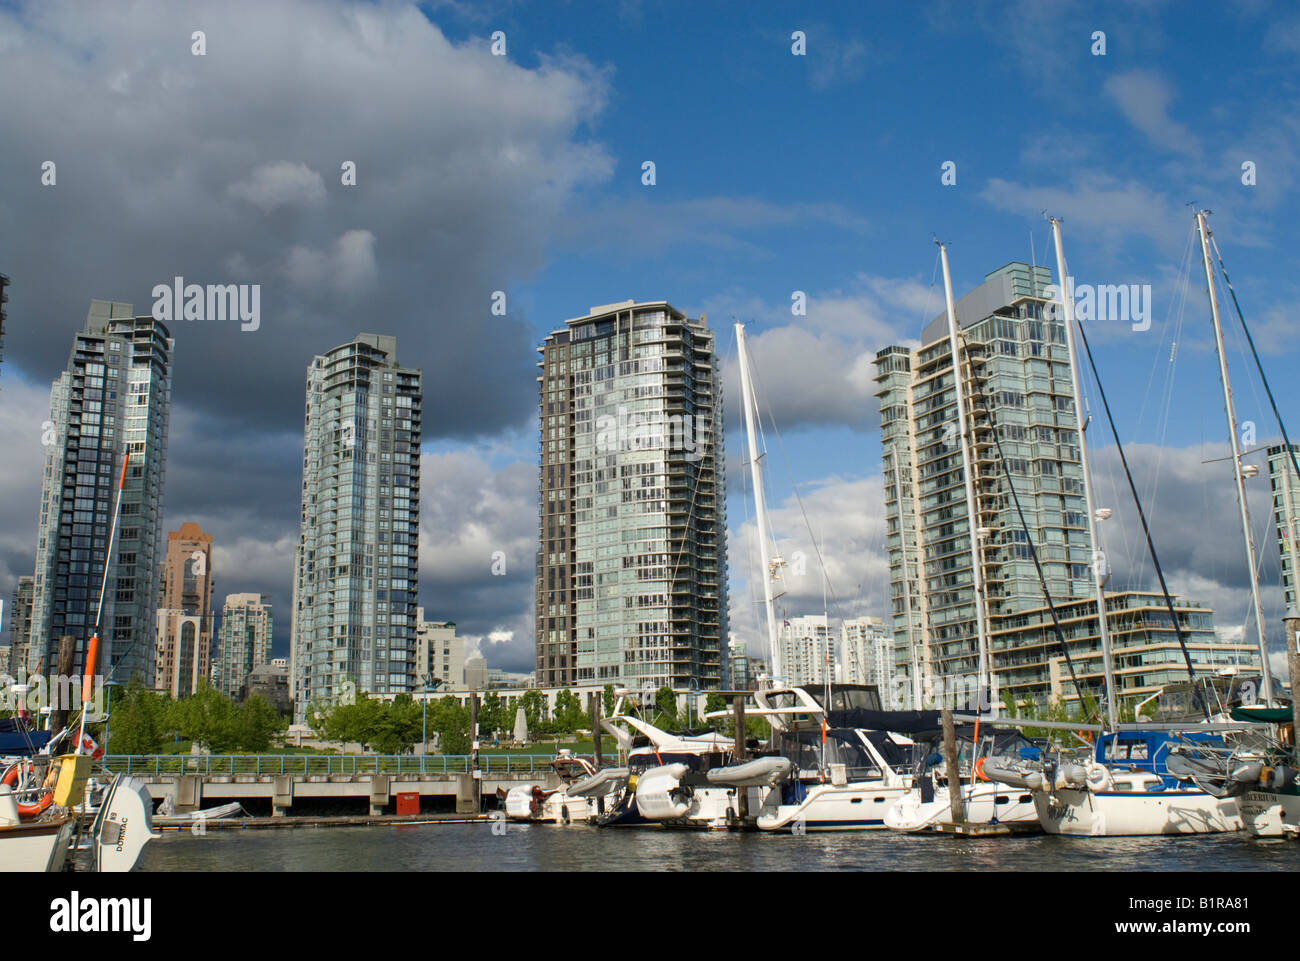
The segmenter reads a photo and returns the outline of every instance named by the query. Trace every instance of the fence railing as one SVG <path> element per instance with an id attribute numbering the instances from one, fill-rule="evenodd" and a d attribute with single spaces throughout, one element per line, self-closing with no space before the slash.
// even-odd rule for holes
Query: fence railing
<path id="1" fill-rule="evenodd" d="M 139 775 L 196 774 L 207 776 L 260 775 L 290 775 L 311 776 L 383 774 L 454 774 L 471 772 L 472 764 L 470 755 L 106 755 L 102 762 L 110 772 Z M 486 774 L 523 774 L 549 771 L 555 755 L 480 755 L 479 770 Z"/>

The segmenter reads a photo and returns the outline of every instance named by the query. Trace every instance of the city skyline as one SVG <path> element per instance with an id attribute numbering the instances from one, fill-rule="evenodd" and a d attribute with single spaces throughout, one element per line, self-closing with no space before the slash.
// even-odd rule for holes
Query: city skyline
<path id="1" fill-rule="evenodd" d="M 88 12 L 96 57 L 84 62 L 65 13 L 35 22 L 0 13 L 28 45 L 0 68 L 42 93 L 35 101 L 0 105 L 2 119 L 25 136 L 0 162 L 13 229 L 0 238 L 0 269 L 9 277 L 0 440 L 11 454 L 0 491 L 0 592 L 31 571 L 50 381 L 64 365 L 76 320 L 94 296 L 148 305 L 156 284 L 261 284 L 260 327 L 215 317 L 171 320 L 176 368 L 164 525 L 193 520 L 214 534 L 223 587 L 273 596 L 277 644 L 286 651 L 298 517 L 301 371 L 313 355 L 368 329 L 396 336 L 432 386 L 423 438 L 421 603 L 432 617 L 455 620 L 495 666 L 527 670 L 534 660 L 532 555 L 536 548 L 534 351 L 548 330 L 592 304 L 662 297 L 717 326 L 725 394 L 737 398 L 731 317 L 747 321 L 760 391 L 783 435 L 769 460 L 769 498 L 783 551 L 807 556 L 806 576 L 791 582 L 790 611 L 819 609 L 822 583 L 803 508 L 828 560 L 833 617 L 885 613 L 888 578 L 872 357 L 883 346 L 906 343 L 941 309 L 930 232 L 949 240 L 958 296 L 1008 260 L 1048 263 L 1043 207 L 1062 218 L 1080 283 L 1152 285 L 1150 321 L 1093 321 L 1090 330 L 1141 488 L 1160 492 L 1150 506 L 1174 593 L 1212 605 L 1221 632 L 1240 632 L 1248 605 L 1229 471 L 1213 462 L 1226 448 L 1202 288 L 1178 275 L 1193 201 L 1212 209 L 1222 250 L 1271 371 L 1294 361 L 1285 321 L 1295 288 L 1285 256 L 1294 133 L 1286 73 L 1296 62 L 1288 11 L 1265 4 L 1239 14 L 1207 10 L 1208 26 L 1187 37 L 1168 6 L 989 10 L 956 28 L 935 12 L 906 12 L 889 25 L 843 10 L 818 16 L 759 9 L 748 25 L 677 8 L 699 28 L 664 44 L 671 61 L 715 90 L 715 103 L 697 103 L 680 79 L 633 56 L 646 36 L 668 39 L 660 15 L 602 10 L 579 36 L 536 11 L 286 6 L 256 23 L 212 11 L 200 84 L 186 17 L 160 6 L 124 34 L 99 12 Z M 760 659 L 743 485 L 729 491 L 732 626 Z M 1260 444 L 1280 442 L 1233 343 L 1234 384 Z M 277 99 L 247 132 L 220 105 L 273 76 Z M 1245 62 L 1238 85 L 1221 86 L 1203 75 L 1204 33 Z M 1133 523 L 1120 502 L 1113 447 L 1099 442 L 1093 460 L 1116 527 Z M 1278 551 L 1260 551 L 1268 628 L 1279 642 Z M 342 65 L 327 52 L 353 42 L 366 24 L 383 54 Z M 144 151 L 138 134 L 158 112 L 177 118 L 177 137 Z M 1115 550 L 1117 573 L 1150 583 L 1138 543 Z M 306 23 L 326 40 L 289 66 L 280 55 Z M 936 76 L 912 47 L 937 51 L 966 81 Z M 734 403 L 727 411 L 732 479 L 741 461 Z M 1266 483 L 1249 488 L 1257 524 L 1271 516 Z M 75 128 L 94 138 L 103 163 L 87 170 Z M 1011 91 L 1026 111 L 1015 118 L 988 109 Z M 487 37 L 498 28 L 509 38 L 507 57 L 493 57 Z M 66 97 L 59 72 L 82 80 L 79 104 Z M 146 66 L 126 53 L 139 42 L 158 52 Z M 1275 383 L 1284 412 L 1295 405 L 1296 387 Z M 317 78 L 334 70 L 338 89 L 320 97 Z M 807 32 L 806 56 L 791 53 L 792 31 Z M 1106 55 L 1091 53 L 1095 30 L 1107 31 Z M 56 184 L 41 183 L 44 162 L 58 163 Z M 505 553 L 505 574 L 491 573 L 493 551 Z M 356 163 L 355 187 L 343 184 L 345 162 Z M 643 184 L 645 161 L 656 163 L 656 184 Z M 419 122 L 442 109 L 447 125 Z"/>

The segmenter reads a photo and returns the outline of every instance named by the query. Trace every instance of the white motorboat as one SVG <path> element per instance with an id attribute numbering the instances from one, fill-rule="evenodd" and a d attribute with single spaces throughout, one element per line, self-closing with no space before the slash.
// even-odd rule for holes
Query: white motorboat
<path id="1" fill-rule="evenodd" d="M 981 727 L 977 746 L 974 725 L 956 727 L 959 769 L 956 780 L 960 787 L 966 822 L 974 824 L 1033 824 L 1039 817 L 1029 790 L 991 781 L 984 772 L 985 764 L 998 760 L 1008 767 L 1021 761 L 1039 759 L 1042 751 L 1018 731 Z M 942 757 L 942 737 L 937 735 L 932 738 L 910 789 L 884 812 L 884 825 L 890 829 L 907 833 L 939 830 L 939 825 L 951 820 L 951 788 L 953 780 Z"/>
<path id="2" fill-rule="evenodd" d="M 755 821 L 759 829 L 772 831 L 845 830 L 884 828 L 883 811 L 909 788 L 915 743 L 903 731 L 934 728 L 938 717 L 936 712 L 881 712 L 878 691 L 869 685 L 830 684 L 827 712 L 813 694 L 801 687 L 759 690 L 754 695 L 757 707 L 752 714 L 766 718 L 772 726 L 776 755 L 709 772 L 709 779 L 717 783 L 741 783 L 752 776 L 769 789 Z"/>
<path id="3" fill-rule="evenodd" d="M 602 826 L 642 826 L 655 824 L 672 828 L 722 829 L 737 825 L 740 811 L 737 791 L 745 791 L 754 811 L 761 805 L 767 790 L 762 778 L 754 777 L 752 769 L 739 785 L 711 773 L 728 767 L 734 759 L 734 740 L 712 730 L 682 733 L 667 732 L 636 716 L 620 713 L 599 722 L 615 737 L 628 760 L 626 783 L 606 814 L 597 820 Z"/>
<path id="4" fill-rule="evenodd" d="M 612 806 L 626 783 L 628 776 L 626 768 L 605 768 L 598 771 L 591 760 L 573 755 L 567 750 L 562 750 L 551 764 L 561 782 L 562 787 L 549 789 L 538 783 L 518 786 L 501 794 L 507 820 L 568 825 L 590 821 Z"/>

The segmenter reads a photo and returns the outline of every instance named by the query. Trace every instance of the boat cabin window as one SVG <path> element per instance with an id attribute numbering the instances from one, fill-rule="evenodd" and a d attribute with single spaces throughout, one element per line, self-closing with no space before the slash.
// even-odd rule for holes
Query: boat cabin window
<path id="1" fill-rule="evenodd" d="M 1126 760 L 1147 761 L 1149 749 L 1146 741 L 1111 740 L 1106 744 L 1105 753 L 1105 760 L 1117 762 Z"/>
<path id="2" fill-rule="evenodd" d="M 860 742 L 856 730 L 828 730 L 825 746 L 825 765 L 844 764 L 849 780 L 862 780 L 882 777 L 882 773 Z M 823 748 L 820 731 L 803 731 L 786 735 L 783 739 L 783 752 L 799 771 L 818 771 L 822 768 Z"/>

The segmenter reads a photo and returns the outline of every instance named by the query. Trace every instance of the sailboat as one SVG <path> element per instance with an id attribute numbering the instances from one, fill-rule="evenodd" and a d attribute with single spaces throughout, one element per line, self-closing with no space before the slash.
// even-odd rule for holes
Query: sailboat
<path id="1" fill-rule="evenodd" d="M 978 724 L 957 730 L 963 769 L 950 773 L 933 743 L 919 760 L 910 789 L 895 800 L 884 813 L 884 826 L 906 833 L 931 830 L 947 818 L 951 809 L 951 789 L 960 790 L 969 823 L 1010 822 L 1031 822 L 1037 818 L 1028 796 L 1013 792 L 980 776 L 980 767 L 990 756 L 1028 752 L 1037 757 L 1037 749 L 1017 732 L 994 731 L 986 725 L 981 733 Z M 958 324 L 946 245 L 936 240 L 941 258 L 949 332 L 949 343 L 964 484 L 978 651 L 976 704 L 971 706 L 977 716 L 990 707 L 991 676 L 985 586 L 981 540 L 991 532 L 980 526 L 971 455 L 970 420 L 968 416 Z"/>
<path id="2" fill-rule="evenodd" d="M 82 806 L 91 769 L 94 744 L 85 731 L 95 676 L 104 599 L 130 453 L 124 455 L 109 536 L 95 629 L 87 644 L 81 690 L 81 715 L 74 742 L 71 726 L 60 732 L 37 732 L 31 729 L 30 716 L 22 706 L 4 734 L 8 759 L 0 758 L 4 774 L 0 776 L 0 871 L 59 872 L 69 867 L 69 856 L 75 846 L 78 823 L 77 807 Z M 152 800 L 144 784 L 138 779 L 119 774 L 111 781 L 90 827 L 92 871 L 117 872 L 131 871 L 148 840 L 158 837 L 151 825 Z M 13 689 L 22 705 L 27 686 L 15 685 Z M 73 742 L 75 746 L 70 753 L 54 754 Z"/>
<path id="3" fill-rule="evenodd" d="M 1181 730 L 1152 730 L 1152 725 L 1119 725 L 1114 713 L 1114 674 L 1108 656 L 1103 659 L 1108 698 L 1110 730 L 1097 738 L 1094 756 L 1087 765 L 1059 765 L 1046 771 L 1033 793 L 1041 824 L 1047 833 L 1086 836 L 1128 836 L 1235 832 L 1244 826 L 1236 796 L 1211 791 L 1197 784 L 1195 758 L 1231 753 L 1219 725 L 1201 724 Z M 1207 224 L 1203 210 L 1195 215 L 1201 243 L 1233 455 L 1234 473 L 1252 582 L 1252 594 L 1257 616 L 1266 700 L 1271 689 L 1257 583 L 1254 576 L 1254 549 L 1251 537 L 1234 412 L 1209 255 Z M 1074 314 L 1071 294 L 1068 290 L 1059 221 L 1052 219 L 1071 366 L 1077 380 L 1077 363 L 1073 335 Z M 1176 631 L 1178 622 L 1157 560 L 1156 565 Z M 1154 551 L 1139 500 L 1138 509 L 1154 559 Z M 1079 430 L 1081 451 L 1087 449 L 1082 425 Z M 1105 618 L 1099 583 L 1099 618 Z M 1188 673 L 1196 681 L 1189 660 Z"/>

